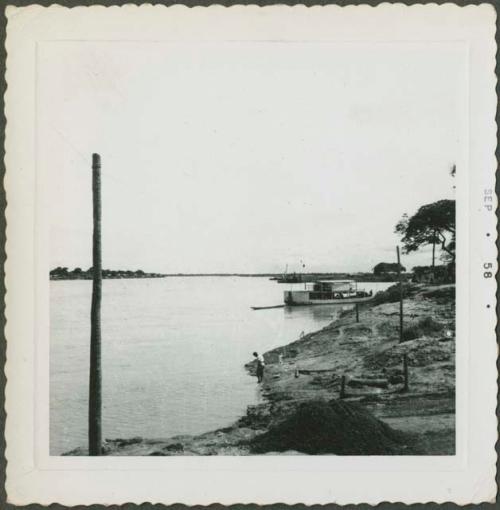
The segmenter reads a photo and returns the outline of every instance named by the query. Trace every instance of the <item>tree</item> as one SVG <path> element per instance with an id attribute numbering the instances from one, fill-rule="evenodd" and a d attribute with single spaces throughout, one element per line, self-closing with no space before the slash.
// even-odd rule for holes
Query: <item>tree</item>
<path id="1" fill-rule="evenodd" d="M 63 267 L 59 266 L 50 271 L 50 275 L 55 276 L 67 276 L 68 272 L 68 268 L 67 267 Z"/>
<path id="2" fill-rule="evenodd" d="M 398 263 L 381 262 L 380 263 L 376 265 L 373 269 L 374 274 L 377 275 L 381 275 L 387 273 L 396 273 L 398 270 Z M 405 267 L 401 265 L 400 268 L 402 272 L 406 272 L 406 268 Z"/>
<path id="3" fill-rule="evenodd" d="M 455 201 L 445 199 L 420 207 L 416 214 L 411 217 L 405 214 L 397 225 L 394 231 L 402 236 L 403 249 L 404 253 L 408 253 L 416 251 L 425 245 L 439 245 L 443 251 L 444 258 L 449 262 L 455 262 Z M 434 265 L 434 249 L 433 251 L 433 267 Z"/>

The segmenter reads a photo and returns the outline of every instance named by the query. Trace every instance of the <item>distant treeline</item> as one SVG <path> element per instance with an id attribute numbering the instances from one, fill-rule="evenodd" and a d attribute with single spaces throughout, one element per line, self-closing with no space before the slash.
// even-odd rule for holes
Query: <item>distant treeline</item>
<path id="1" fill-rule="evenodd" d="M 70 271 L 67 267 L 58 267 L 50 271 L 50 280 L 89 280 L 93 278 L 93 268 L 91 268 L 84 270 L 78 267 Z M 154 273 L 148 273 L 141 270 L 131 271 L 133 270 L 116 270 L 102 269 L 102 278 L 107 279 L 143 278 L 160 278 L 165 276 L 164 274 Z"/>
<path id="2" fill-rule="evenodd" d="M 174 277 L 262 277 L 275 278 L 284 276 L 280 273 L 165 273 L 148 273 L 141 270 L 115 270 L 103 269 L 102 274 L 103 278 L 113 279 L 128 278 L 151 278 Z M 396 274 L 377 274 L 366 272 L 361 273 L 301 273 L 302 281 L 314 281 L 318 279 L 352 279 L 358 281 L 373 281 L 390 282 L 396 280 Z M 65 267 L 58 267 L 50 271 L 50 279 L 55 280 L 85 280 L 93 278 L 93 267 L 85 270 L 78 267 L 72 270 Z"/>
<path id="3" fill-rule="evenodd" d="M 410 280 L 417 283 L 431 283 L 440 284 L 455 283 L 455 264 L 452 262 L 440 265 L 418 266 L 413 267 L 411 273 L 406 273 L 405 267 L 401 265 L 400 267 L 402 279 L 406 280 Z M 398 264 L 382 262 L 378 264 L 374 267 L 374 274 L 383 277 L 389 278 L 393 280 L 398 280 Z"/>
<path id="4" fill-rule="evenodd" d="M 170 273 L 165 274 L 159 273 L 149 273 L 142 270 L 117 270 L 103 269 L 102 274 L 104 279 L 151 278 L 178 277 L 265 277 L 275 279 L 284 276 L 279 273 Z M 398 280 L 398 274 L 390 264 L 383 263 L 378 265 L 378 271 L 370 272 L 346 273 L 300 273 L 300 282 L 311 282 L 323 279 L 348 279 L 360 282 L 393 282 Z M 427 282 L 434 280 L 448 282 L 454 280 L 454 273 L 446 266 L 437 266 L 433 269 L 429 266 L 419 266 L 412 269 L 413 273 L 402 272 L 401 276 L 404 281 L 409 280 Z M 85 270 L 78 267 L 71 270 L 66 267 L 58 267 L 50 271 L 50 280 L 91 280 L 93 276 L 93 267 Z M 382 264 L 387 272 L 380 272 Z M 396 271 L 398 264 L 394 264 Z M 405 271 L 404 266 L 401 271 Z"/>

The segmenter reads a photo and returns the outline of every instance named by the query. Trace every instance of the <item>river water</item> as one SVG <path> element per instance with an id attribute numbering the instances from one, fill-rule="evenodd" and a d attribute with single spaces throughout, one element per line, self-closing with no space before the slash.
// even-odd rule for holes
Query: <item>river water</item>
<path id="1" fill-rule="evenodd" d="M 333 320 L 341 307 L 328 305 L 254 311 L 249 307 L 282 304 L 284 290 L 303 285 L 280 285 L 266 278 L 248 277 L 169 277 L 156 279 L 104 280 L 103 285 L 102 322 L 103 438 L 111 438 L 140 436 L 150 438 L 167 437 L 180 434 L 197 434 L 228 425 L 244 414 L 246 407 L 259 401 L 259 393 L 255 378 L 249 376 L 242 366 L 252 359 L 252 351 L 262 352 L 297 339 L 302 331 L 306 333 L 319 329 Z M 50 451 L 53 456 L 87 444 L 88 367 L 89 357 L 91 281 L 50 281 L 50 288 Z M 357 286 L 376 292 L 390 285 L 386 283 L 365 283 Z"/>

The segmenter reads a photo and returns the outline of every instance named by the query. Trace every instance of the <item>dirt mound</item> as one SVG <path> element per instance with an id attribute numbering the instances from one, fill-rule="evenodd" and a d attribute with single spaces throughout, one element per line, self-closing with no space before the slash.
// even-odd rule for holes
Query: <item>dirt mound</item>
<path id="1" fill-rule="evenodd" d="M 250 444 L 253 453 L 278 452 L 293 450 L 309 454 L 368 455 L 386 455 L 411 454 L 407 436 L 394 430 L 376 418 L 368 411 L 359 404 L 335 400 L 330 402 L 320 401 L 313 401 L 302 404 L 297 408 L 296 412 L 281 423 L 274 426 L 267 432 L 255 438 Z"/>

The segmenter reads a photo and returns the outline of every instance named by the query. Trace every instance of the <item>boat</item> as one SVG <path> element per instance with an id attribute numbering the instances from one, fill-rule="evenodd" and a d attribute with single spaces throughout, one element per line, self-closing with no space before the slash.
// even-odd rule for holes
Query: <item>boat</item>
<path id="1" fill-rule="evenodd" d="M 284 273 L 279 277 L 274 277 L 270 280 L 274 280 L 278 283 L 301 283 L 302 281 L 302 275 L 300 274 L 294 273 L 296 272 L 289 274 L 288 271 L 288 265 L 287 263 Z"/>
<path id="2" fill-rule="evenodd" d="M 261 306 L 251 306 L 252 310 L 263 310 L 280 308 L 284 308 L 285 306 L 284 304 L 280 304 L 280 305 Z"/>
<path id="3" fill-rule="evenodd" d="M 365 290 L 357 288 L 357 282 L 353 280 L 318 280 L 320 281 L 305 283 L 303 289 L 294 289 L 284 291 L 284 301 L 286 305 L 293 306 L 309 305 L 328 304 L 338 304 L 343 305 L 360 303 L 370 301 L 373 297 L 373 291 L 367 292 Z"/>
<path id="4" fill-rule="evenodd" d="M 285 274 L 281 277 L 280 278 L 276 278 L 277 283 L 301 283 L 302 281 L 302 276 L 303 275 L 294 273 L 292 274 Z"/>

